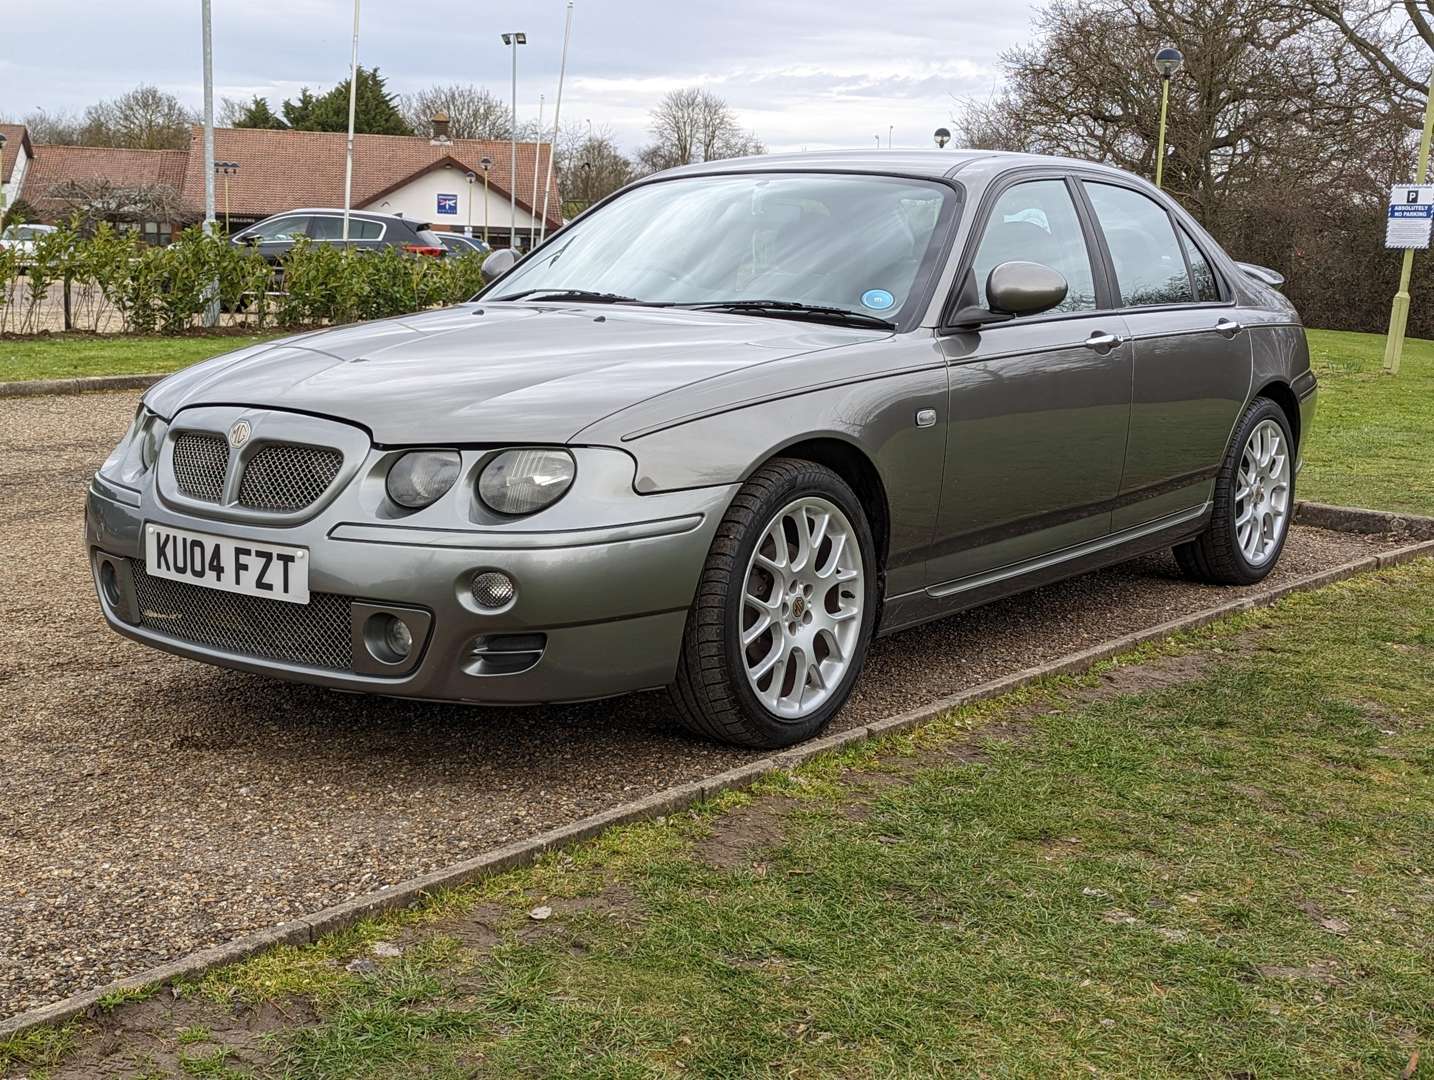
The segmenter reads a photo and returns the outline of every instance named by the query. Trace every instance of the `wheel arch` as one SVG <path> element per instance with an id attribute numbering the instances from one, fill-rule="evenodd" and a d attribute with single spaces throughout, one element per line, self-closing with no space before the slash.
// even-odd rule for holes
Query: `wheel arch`
<path id="1" fill-rule="evenodd" d="M 1296 450 L 1301 446 L 1301 415 L 1299 399 L 1290 385 L 1282 379 L 1271 379 L 1261 386 L 1252 397 L 1252 401 L 1262 397 L 1272 401 L 1280 407 L 1286 418 Z"/>
<path id="2" fill-rule="evenodd" d="M 886 486 L 874 462 L 861 448 L 840 438 L 822 436 L 803 439 L 775 450 L 761 461 L 754 464 L 751 472 L 776 458 L 793 458 L 812 462 L 829 468 L 853 489 L 867 514 L 869 524 L 877 549 L 877 563 L 884 571 L 887 561 L 890 541 L 891 515 Z"/>

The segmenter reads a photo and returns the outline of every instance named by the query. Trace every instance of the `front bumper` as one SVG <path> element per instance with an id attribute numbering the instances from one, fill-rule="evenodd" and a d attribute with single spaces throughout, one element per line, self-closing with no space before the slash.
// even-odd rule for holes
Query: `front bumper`
<path id="1" fill-rule="evenodd" d="M 539 531 L 523 522 L 458 531 L 352 519 L 342 498 L 316 518 L 295 526 L 271 527 L 195 515 L 168 505 L 152 486 L 136 491 L 95 477 L 88 494 L 86 536 L 100 603 L 107 621 L 119 633 L 153 647 L 214 664 L 339 689 L 421 699 L 507 704 L 584 700 L 666 685 L 674 677 L 686 615 L 715 531 L 736 488 L 726 486 L 642 496 L 631 493 L 626 523 L 614 524 L 610 503 L 597 514 L 602 524 L 574 522 L 575 507 L 568 505 L 562 528 Z M 213 589 L 181 584 L 222 632 L 205 640 L 171 630 L 184 620 L 153 605 L 152 579 L 143 573 L 146 523 L 308 548 L 311 591 L 345 607 L 326 623 L 344 657 L 325 666 L 214 644 L 242 637 L 243 623 L 266 623 L 295 614 L 279 600 L 246 601 L 242 610 L 214 602 Z M 370 613 L 388 611 L 404 616 L 417 632 L 409 663 L 381 673 L 366 649 L 363 626 Z M 517 597 L 506 610 L 489 614 L 477 606 L 470 589 L 472 575 L 481 570 L 500 570 L 516 582 Z"/>

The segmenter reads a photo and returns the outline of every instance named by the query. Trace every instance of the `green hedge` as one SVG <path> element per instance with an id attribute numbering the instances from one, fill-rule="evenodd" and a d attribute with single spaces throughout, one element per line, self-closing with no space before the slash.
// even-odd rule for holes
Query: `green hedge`
<path id="1" fill-rule="evenodd" d="M 63 303 L 64 292 L 85 297 L 90 311 L 100 304 L 113 311 L 123 331 L 138 333 L 181 333 L 202 324 L 215 290 L 227 322 L 240 321 L 257 328 L 342 323 L 393 316 L 468 299 L 481 288 L 482 254 L 451 254 L 442 258 L 414 255 L 392 247 L 364 251 L 301 241 L 285 259 L 281 279 L 256 250 L 239 246 L 194 226 L 167 247 L 152 247 L 139 242 L 134 235 L 103 223 L 88 237 L 67 226 L 38 240 L 33 255 L 0 248 L 0 330 L 22 331 L 42 328 L 42 314 Z"/>

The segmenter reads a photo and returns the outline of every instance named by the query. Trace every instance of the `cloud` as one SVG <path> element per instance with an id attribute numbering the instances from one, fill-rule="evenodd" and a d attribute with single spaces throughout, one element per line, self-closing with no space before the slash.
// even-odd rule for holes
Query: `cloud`
<path id="1" fill-rule="evenodd" d="M 645 141 L 648 111 L 672 88 L 701 84 L 725 98 L 773 150 L 867 145 L 893 127 L 896 145 L 928 145 L 932 128 L 950 121 L 954 97 L 985 94 L 999 81 L 999 54 L 1027 36 L 1031 11 L 1025 4 L 999 5 L 983 0 L 888 0 L 880 5 L 846 0 L 729 0 L 717 5 L 682 0 L 575 0 L 574 34 L 563 106 L 565 120 L 607 127 L 629 151 Z M 19 116 L 35 107 L 73 111 L 148 80 L 198 106 L 201 96 L 198 4 L 191 0 L 135 0 L 102 6 L 88 0 L 6 0 L 5 41 L 27 43 L 0 62 L 0 114 Z M 475 82 L 506 98 L 512 57 L 498 39 L 503 29 L 523 29 L 531 42 L 519 51 L 519 113 L 535 117 L 541 92 L 552 116 L 564 17 L 564 0 L 490 0 L 480 10 L 445 0 L 363 5 L 360 62 L 381 67 L 395 91 L 413 91 L 435 82 Z M 246 0 L 246 4 L 214 4 L 216 97 L 267 96 L 276 108 L 303 85 L 326 86 L 346 76 L 353 10 L 348 0 Z"/>

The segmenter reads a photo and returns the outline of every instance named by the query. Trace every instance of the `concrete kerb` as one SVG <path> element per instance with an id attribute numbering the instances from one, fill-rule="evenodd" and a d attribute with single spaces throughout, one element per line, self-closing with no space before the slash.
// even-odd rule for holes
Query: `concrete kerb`
<path id="1" fill-rule="evenodd" d="M 840 732 L 698 781 L 676 786 L 464 861 L 330 907 L 311 915 L 208 948 L 90 991 L 0 1021 L 0 1039 L 97 1013 L 102 1000 L 130 991 L 198 977 L 279 945 L 310 943 L 371 916 L 417 904 L 427 896 L 536 862 L 546 852 L 575 845 L 618 825 L 668 816 L 729 790 L 744 790 L 766 777 L 859 742 L 915 728 L 957 708 L 1017 690 L 1051 676 L 1082 673 L 1102 661 L 1178 632 L 1201 627 L 1225 616 L 1270 605 L 1291 594 L 1315 589 L 1369 570 L 1394 566 L 1434 554 L 1434 518 L 1409 517 L 1370 511 L 1320 507 L 1315 516 L 1337 509 L 1348 531 L 1387 532 L 1391 517 L 1412 525 L 1402 531 L 1431 538 L 1297 579 L 1278 587 L 1140 630 L 1031 668 L 1002 677 L 862 727 Z M 1351 527 L 1360 520 L 1370 525 L 1362 531 Z M 1317 522 L 1296 516 L 1312 526 Z"/>
<path id="2" fill-rule="evenodd" d="M 165 374 L 84 377 L 69 379 L 55 379 L 0 382 L 0 399 L 48 395 L 70 395 L 82 393 L 134 389 L 146 389 L 165 376 Z"/>

